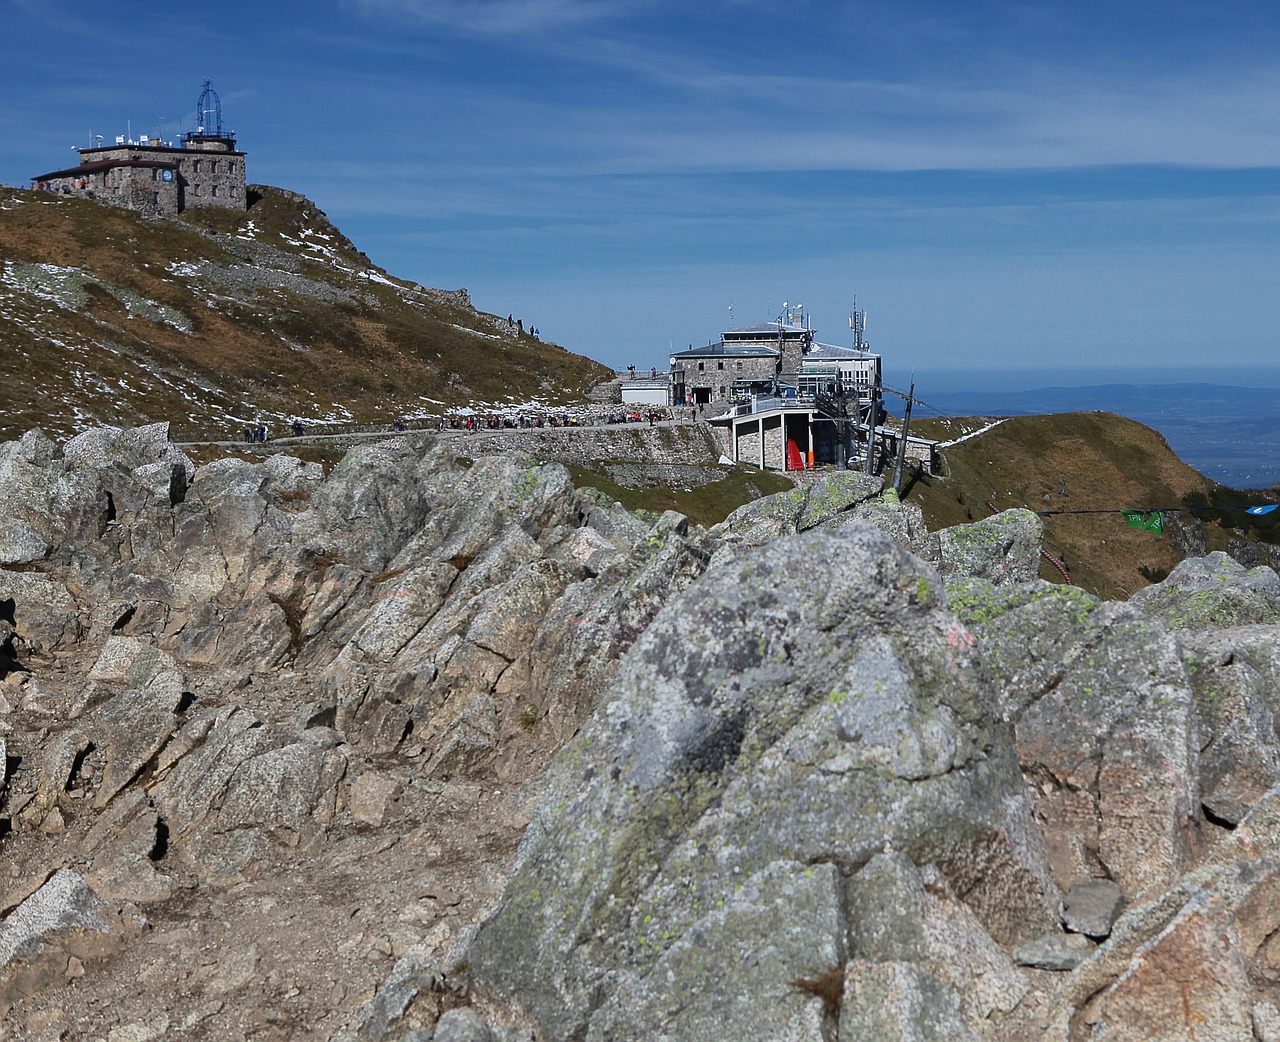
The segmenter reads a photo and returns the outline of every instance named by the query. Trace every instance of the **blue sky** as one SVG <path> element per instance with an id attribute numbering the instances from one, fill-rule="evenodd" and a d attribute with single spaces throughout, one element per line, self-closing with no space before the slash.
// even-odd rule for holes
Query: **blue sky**
<path id="1" fill-rule="evenodd" d="M 1218 366 L 1280 365 L 1280 7 L 1266 2 L 831 2 L 731 0 L 315 0 L 302 7 L 228 0 L 217 5 L 63 4 L 0 0 L 0 181 L 14 185 L 70 162 L 91 134 L 190 130 L 203 77 L 211 77 L 255 180 L 305 192 L 372 258 L 394 274 L 440 288 L 467 287 L 482 310 L 519 316 L 565 346 L 618 366 L 662 364 L 669 349 L 705 343 L 724 327 L 775 318 L 784 300 L 805 304 L 823 341 L 846 344 L 852 298 L 869 313 L 868 336 L 894 373 L 915 369 L 923 386 L 946 369 L 1079 370 L 1098 383 L 1117 365 L 1164 383 L 1211 379 Z"/>

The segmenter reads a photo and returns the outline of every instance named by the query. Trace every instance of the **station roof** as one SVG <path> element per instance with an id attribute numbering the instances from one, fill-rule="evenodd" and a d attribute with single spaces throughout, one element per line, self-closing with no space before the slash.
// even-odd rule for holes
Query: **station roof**
<path id="1" fill-rule="evenodd" d="M 808 361 L 843 361 L 866 360 L 879 357 L 872 352 L 865 350 L 860 351 L 853 348 L 819 343 L 815 343 L 810 351 L 806 353 L 801 360 L 802 364 Z"/>
<path id="2" fill-rule="evenodd" d="M 777 358 L 779 353 L 776 349 L 757 343 L 736 344 L 720 342 L 680 352 L 672 352 L 670 358 L 747 357 Z"/>

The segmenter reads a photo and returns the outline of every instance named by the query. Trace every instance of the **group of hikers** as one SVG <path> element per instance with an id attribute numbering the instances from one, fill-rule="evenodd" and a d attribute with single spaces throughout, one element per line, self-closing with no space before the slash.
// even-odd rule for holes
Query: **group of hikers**
<path id="1" fill-rule="evenodd" d="M 270 440 L 269 428 L 265 425 L 261 424 L 255 427 L 245 427 L 243 433 L 244 443 L 264 443 Z M 298 437 L 306 433 L 306 429 L 300 420 L 294 419 L 291 424 L 293 436 Z M 405 429 L 401 424 L 397 429 Z"/>
<path id="2" fill-rule="evenodd" d="M 523 335 L 525 331 L 523 319 L 515 319 L 510 313 L 507 320 L 508 326 L 514 327 L 518 330 L 519 334 Z M 536 327 L 529 326 L 528 334 L 540 340 L 540 330 Z"/>
<path id="3" fill-rule="evenodd" d="M 517 416 L 503 415 L 448 415 L 441 418 L 438 424 L 438 430 L 465 430 L 469 431 L 511 429 L 527 429 L 549 427 L 576 426 L 582 422 L 576 417 L 567 415 L 531 416 L 522 414 Z"/>

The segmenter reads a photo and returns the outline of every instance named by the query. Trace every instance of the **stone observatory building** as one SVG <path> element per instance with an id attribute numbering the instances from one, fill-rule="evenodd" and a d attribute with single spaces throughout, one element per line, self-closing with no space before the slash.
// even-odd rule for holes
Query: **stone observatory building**
<path id="1" fill-rule="evenodd" d="M 160 216 L 172 216 L 192 207 L 211 206 L 246 210 L 246 153 L 237 150 L 235 135 L 223 128 L 220 99 L 207 78 L 197 103 L 197 127 L 177 142 L 143 136 L 136 140 L 118 135 L 114 145 L 81 148 L 79 166 L 38 175 L 33 179 L 34 187 L 64 196 L 84 198 Z"/>

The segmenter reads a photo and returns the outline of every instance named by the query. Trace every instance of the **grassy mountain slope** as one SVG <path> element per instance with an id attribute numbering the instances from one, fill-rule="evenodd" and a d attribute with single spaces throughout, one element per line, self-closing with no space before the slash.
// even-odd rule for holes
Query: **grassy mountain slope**
<path id="1" fill-rule="evenodd" d="M 1117 513 L 1056 514 L 1045 517 L 1045 546 L 1065 561 L 1075 583 L 1103 597 L 1124 598 L 1149 583 L 1146 575 L 1170 570 L 1185 556 L 1176 545 L 1180 534 L 1213 543 L 1213 534 L 1190 513 L 1172 515 L 1162 536 L 1129 528 L 1118 512 L 1122 508 L 1181 507 L 1185 494 L 1212 490 L 1214 483 L 1178 459 L 1158 432 L 1129 419 L 1109 413 L 1091 412 L 1010 418 L 983 433 L 943 450 L 947 475 L 916 480 L 905 497 L 921 506 L 931 529 L 989 517 L 988 500 L 1001 509 L 1017 506 L 1037 511 L 1107 510 Z M 985 426 L 990 420 L 923 420 L 912 429 L 926 437 L 948 440 Z M 1045 561 L 1041 576 L 1061 582 L 1062 576 Z"/>
<path id="2" fill-rule="evenodd" d="M 354 247 L 312 203 L 292 193 L 256 186 L 247 212 L 193 210 L 175 220 L 150 220 L 127 210 L 35 192 L 0 188 L 0 437 L 11 437 L 35 425 L 61 437 L 94 423 L 126 425 L 169 419 L 178 433 L 204 435 L 234 431 L 248 423 L 289 420 L 377 422 L 439 409 L 438 403 L 540 399 L 555 403 L 576 395 L 608 371 L 590 360 L 510 328 L 505 320 L 475 311 L 465 294 L 429 289 L 387 275 Z"/>

